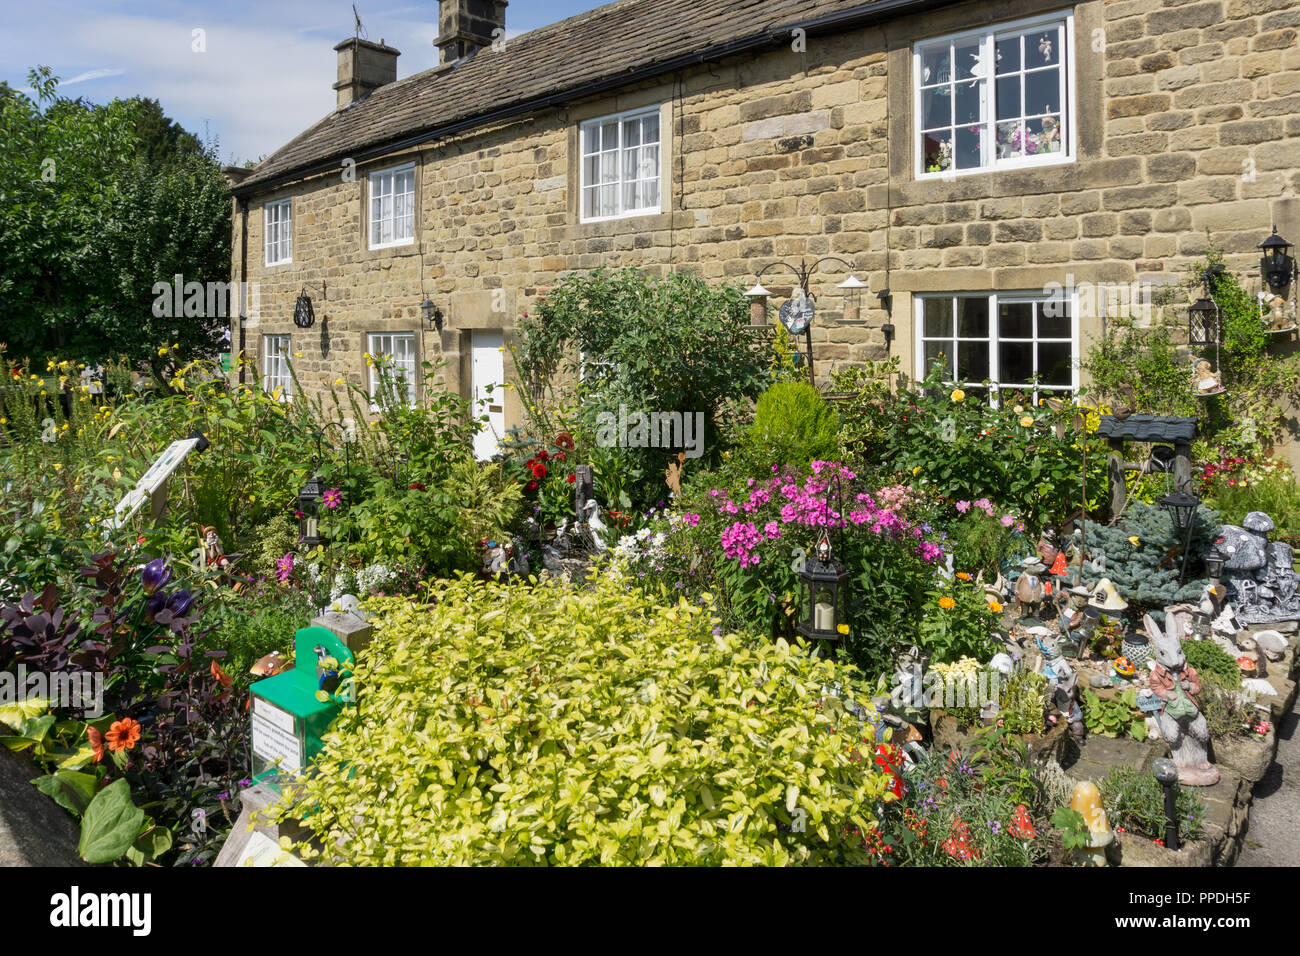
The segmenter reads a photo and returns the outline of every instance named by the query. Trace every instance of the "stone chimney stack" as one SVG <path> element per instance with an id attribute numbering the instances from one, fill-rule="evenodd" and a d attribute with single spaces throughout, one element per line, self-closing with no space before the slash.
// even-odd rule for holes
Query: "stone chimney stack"
<path id="1" fill-rule="evenodd" d="M 396 80 L 399 51 L 385 45 L 382 40 L 378 43 L 354 37 L 337 44 L 334 48 L 338 53 L 338 80 L 333 86 L 337 94 L 336 108 L 340 110 L 361 99 L 371 91 Z"/>
<path id="2" fill-rule="evenodd" d="M 474 54 L 478 49 L 489 46 L 500 37 L 504 37 L 506 0 L 439 0 L 439 37 L 434 41 L 440 52 L 440 63 L 447 64 Z M 502 31 L 494 36 L 494 31 Z"/>

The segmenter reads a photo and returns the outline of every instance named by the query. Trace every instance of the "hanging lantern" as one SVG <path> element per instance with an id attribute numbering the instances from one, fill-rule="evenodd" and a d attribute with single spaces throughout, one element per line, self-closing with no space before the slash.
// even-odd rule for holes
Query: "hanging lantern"
<path id="1" fill-rule="evenodd" d="M 299 328 L 310 328 L 314 323 L 314 312 L 311 300 L 304 287 L 297 298 L 293 314 L 294 324 Z"/>
<path id="2" fill-rule="evenodd" d="M 1219 336 L 1218 308 L 1214 299 L 1202 297 L 1188 307 L 1188 345 L 1193 348 L 1215 346 L 1220 343 Z"/>
<path id="3" fill-rule="evenodd" d="M 1291 283 L 1296 271 L 1295 258 L 1288 253 L 1292 245 L 1278 234 L 1276 225 L 1274 225 L 1272 235 L 1258 246 L 1263 254 L 1260 263 L 1261 276 L 1268 287 L 1275 289 L 1283 289 Z"/>
<path id="4" fill-rule="evenodd" d="M 844 316 L 846 322 L 859 321 L 862 295 L 868 290 L 868 285 L 857 278 L 854 274 L 850 273 L 848 278 L 836 286 L 846 293 L 846 305 Z"/>
<path id="5" fill-rule="evenodd" d="M 812 556 L 808 558 L 799 574 L 801 581 L 801 598 L 800 602 L 802 618 L 797 628 L 798 633 L 809 639 L 835 641 L 843 639 L 839 628 L 846 620 L 844 605 L 846 572 L 834 557 L 827 532 L 823 531 L 821 538 Z"/>
<path id="6" fill-rule="evenodd" d="M 319 506 L 323 496 L 323 491 L 319 476 L 313 475 L 304 485 L 298 495 L 298 511 L 299 531 L 303 547 L 309 550 L 318 546 L 324 546 L 329 542 L 319 534 Z"/>
<path id="7" fill-rule="evenodd" d="M 1173 493 L 1164 495 L 1157 499 L 1157 504 L 1169 513 L 1176 530 L 1181 533 L 1188 531 L 1192 527 L 1196 509 L 1199 504 L 1198 498 L 1183 491 L 1178 491 Z"/>

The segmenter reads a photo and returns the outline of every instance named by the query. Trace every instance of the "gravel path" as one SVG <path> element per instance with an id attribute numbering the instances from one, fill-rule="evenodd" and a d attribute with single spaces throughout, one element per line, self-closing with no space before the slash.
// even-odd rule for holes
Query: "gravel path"
<path id="1" fill-rule="evenodd" d="M 1300 734 L 1296 731 L 1300 718 L 1300 697 L 1296 703 L 1278 728 L 1278 748 L 1275 761 L 1266 774 L 1255 786 L 1245 841 L 1237 861 L 1236 866 L 1300 866 Z"/>

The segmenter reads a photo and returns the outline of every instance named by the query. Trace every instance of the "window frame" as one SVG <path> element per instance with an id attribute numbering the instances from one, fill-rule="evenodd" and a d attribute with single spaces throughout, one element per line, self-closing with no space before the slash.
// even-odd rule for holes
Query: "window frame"
<path id="1" fill-rule="evenodd" d="M 925 354 L 926 343 L 946 340 L 955 342 L 955 353 L 951 357 L 951 368 L 955 377 L 959 367 L 961 342 L 984 342 L 989 348 L 987 391 L 991 402 L 996 406 L 1002 391 L 1031 393 L 1035 405 L 1044 395 L 1063 394 L 1071 397 L 1079 393 L 1081 368 L 1079 303 L 1077 289 L 1064 289 L 1057 294 L 1034 291 L 964 291 L 917 294 L 914 298 L 914 355 L 916 378 L 921 381 L 930 373 Z M 1031 346 L 1036 375 L 1039 343 L 1070 343 L 1070 383 L 1066 386 L 1001 382 L 999 345 L 1005 342 Z M 1001 335 L 999 306 L 1003 304 L 1031 302 L 1040 305 L 1054 301 L 1063 302 L 1070 310 L 1069 337 L 1039 336 L 1036 314 L 1032 337 Z M 964 298 L 986 298 L 989 308 L 988 332 L 985 337 L 959 335 L 957 300 Z M 950 336 L 925 336 L 925 311 L 928 302 L 945 299 L 953 302 L 953 328 Z M 967 381 L 956 378 L 945 382 L 984 389 L 983 379 Z"/>
<path id="2" fill-rule="evenodd" d="M 414 161 L 371 171 L 367 174 L 366 214 L 366 229 L 368 249 L 373 250 L 400 247 L 414 244 L 416 240 L 417 220 L 417 187 Z M 411 219 L 411 231 L 409 237 L 383 242 L 376 242 L 376 224 L 385 221 L 374 219 L 373 212 L 376 179 L 395 176 L 410 173 Z M 394 201 L 398 195 L 394 181 L 392 196 Z M 393 220 L 394 228 L 398 220 L 395 210 L 395 202 Z"/>
<path id="3" fill-rule="evenodd" d="M 579 186 L 577 199 L 580 224 L 597 223 L 657 214 L 663 212 L 664 139 L 664 128 L 661 103 L 653 106 L 636 108 L 579 121 L 577 129 L 577 143 Z M 617 181 L 619 206 L 622 202 L 623 188 L 626 182 L 622 177 L 624 146 L 625 121 L 642 118 L 655 115 L 659 124 L 659 135 L 654 144 L 658 152 L 658 163 L 655 177 L 657 201 L 654 206 L 626 210 L 622 209 L 616 214 L 604 216 L 587 216 L 585 211 L 588 186 L 598 187 L 607 183 L 588 183 L 587 160 L 589 154 L 585 151 L 585 131 L 590 127 L 616 120 L 619 130 L 619 145 L 617 149 L 619 177 Z M 638 177 L 636 181 L 648 181 Z"/>
<path id="4" fill-rule="evenodd" d="M 958 176 L 1067 164 L 1076 160 L 1078 138 L 1077 127 L 1074 12 L 1067 10 L 914 41 L 911 52 L 912 66 L 911 72 L 913 176 L 917 180 L 949 179 Z M 1062 98 L 1060 140 L 1061 148 L 1046 158 L 1042 155 L 1002 158 L 983 156 L 980 166 L 964 169 L 950 169 L 933 172 L 925 171 L 922 82 L 921 78 L 923 51 L 933 46 L 958 43 L 979 37 L 983 55 L 993 64 L 992 75 L 985 83 L 981 105 L 982 143 L 995 137 L 998 124 L 996 98 L 996 42 L 999 36 L 1032 30 L 1049 25 L 1063 27 L 1064 47 L 1061 52 Z M 1024 75 L 1023 61 L 1020 76 Z"/>
<path id="5" fill-rule="evenodd" d="M 276 333 L 262 335 L 262 386 L 265 394 L 272 395 L 277 388 L 281 390 L 280 402 L 290 402 L 293 398 L 293 379 L 289 369 L 289 361 L 292 354 L 292 335 L 288 333 Z M 271 347 L 273 342 L 282 343 L 282 349 L 277 351 Z"/>
<path id="6" fill-rule="evenodd" d="M 292 198 L 280 199 L 264 203 L 264 263 L 266 267 L 293 263 L 293 229 Z M 274 245 L 271 240 L 272 225 L 271 218 L 272 209 L 282 210 L 282 214 L 277 215 L 275 225 L 277 237 Z M 287 248 L 287 253 L 284 258 L 271 259 L 272 246 Z"/>
<path id="7" fill-rule="evenodd" d="M 412 331 L 394 331 L 392 332 L 368 332 L 366 339 L 368 356 L 385 356 L 392 359 L 398 358 L 393 352 L 379 350 L 376 345 L 377 340 L 391 340 L 402 339 L 410 341 L 410 379 L 408 383 L 408 408 L 419 407 L 419 346 L 417 334 Z M 372 410 L 377 411 L 381 409 L 378 393 L 378 371 L 372 362 L 368 366 L 368 394 Z"/>

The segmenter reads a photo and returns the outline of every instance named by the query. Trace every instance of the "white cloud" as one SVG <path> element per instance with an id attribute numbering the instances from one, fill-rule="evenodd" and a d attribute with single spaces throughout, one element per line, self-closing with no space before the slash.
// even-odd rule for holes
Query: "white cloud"
<path id="1" fill-rule="evenodd" d="M 102 68 L 81 73 L 69 79 L 61 80 L 60 86 L 67 86 L 99 79 L 118 76 L 126 74 L 124 69 Z"/>

